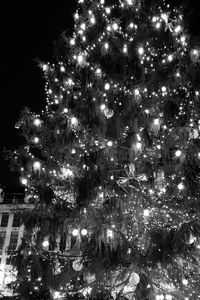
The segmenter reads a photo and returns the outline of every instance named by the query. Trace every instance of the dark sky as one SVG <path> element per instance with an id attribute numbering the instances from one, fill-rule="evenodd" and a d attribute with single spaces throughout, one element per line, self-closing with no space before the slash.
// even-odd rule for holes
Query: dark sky
<path id="1" fill-rule="evenodd" d="M 4 8 L 0 10 L 3 17 L 4 15 L 1 38 L 1 46 L 3 49 L 3 54 L 1 57 L 1 74 L 3 77 L 1 91 L 1 104 L 0 133 L 1 137 L 0 150 L 0 184 L 5 187 L 15 189 L 20 186 L 17 174 L 9 172 L 8 163 L 3 161 L 3 148 L 12 149 L 17 148 L 20 143 L 19 132 L 14 127 L 21 111 L 24 106 L 30 107 L 32 111 L 38 112 L 45 106 L 44 84 L 41 71 L 34 60 L 37 57 L 45 61 L 51 61 L 53 56 L 53 41 L 57 39 L 64 30 L 72 31 L 73 18 L 72 16 L 76 7 L 76 0 L 54 1 L 33 1 L 29 0 L 27 1 L 5 1 Z M 199 0 L 188 0 L 194 9 L 190 19 L 192 22 L 191 29 L 194 35 L 200 33 L 200 22 L 199 17 L 200 7 Z"/>

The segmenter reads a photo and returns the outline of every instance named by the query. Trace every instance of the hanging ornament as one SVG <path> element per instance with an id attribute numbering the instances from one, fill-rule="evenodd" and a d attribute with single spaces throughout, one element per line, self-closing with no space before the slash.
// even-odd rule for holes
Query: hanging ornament
<path id="1" fill-rule="evenodd" d="M 114 113 L 114 111 L 113 110 L 106 107 L 103 111 L 105 116 L 106 116 L 107 119 L 109 119 L 113 117 Z"/>
<path id="2" fill-rule="evenodd" d="M 191 245 L 196 241 L 196 237 L 194 236 L 192 232 L 191 231 L 189 235 L 186 239 L 186 244 Z"/>
<path id="3" fill-rule="evenodd" d="M 33 164 L 33 168 L 35 172 L 38 171 L 42 170 L 41 169 L 41 163 L 39 161 L 35 161 Z"/>
<path id="4" fill-rule="evenodd" d="M 192 139 L 197 139 L 199 136 L 198 130 L 196 129 L 191 129 L 189 132 L 189 137 Z"/>
<path id="5" fill-rule="evenodd" d="M 136 179 L 143 182 L 148 181 L 147 175 L 143 173 L 144 174 L 141 174 L 137 176 L 136 175 Z"/>
<path id="6" fill-rule="evenodd" d="M 73 269 L 78 272 L 80 272 L 82 270 L 83 266 L 82 260 L 80 259 L 76 259 L 78 260 L 75 260 L 72 264 Z"/>
<path id="7" fill-rule="evenodd" d="M 134 94 L 136 102 L 139 103 L 141 99 L 141 96 L 140 91 L 137 87 L 134 91 Z"/>
<path id="8" fill-rule="evenodd" d="M 199 62 L 200 58 L 200 50 L 198 49 L 193 49 L 190 53 L 191 59 L 193 62 L 194 63 L 195 63 Z"/>
<path id="9" fill-rule="evenodd" d="M 141 142 L 135 142 L 137 143 L 133 143 L 132 148 L 136 155 L 142 153 L 143 149 L 143 146 Z"/>
<path id="10" fill-rule="evenodd" d="M 133 272 L 130 277 L 129 280 L 130 285 L 132 285 L 137 286 L 139 283 L 140 282 L 140 278 L 138 274 L 134 272 Z"/>
<path id="11" fill-rule="evenodd" d="M 165 175 L 163 170 L 158 170 L 157 174 L 156 172 L 154 172 L 154 176 L 155 180 L 154 181 L 156 189 L 160 191 L 161 193 L 161 191 L 165 191 L 165 189 L 167 185 L 165 178 Z"/>
<path id="12" fill-rule="evenodd" d="M 76 117 L 72 117 L 70 121 L 71 121 L 71 126 L 73 127 L 77 127 L 78 125 L 78 119 Z"/>
<path id="13" fill-rule="evenodd" d="M 131 163 L 127 166 L 129 166 L 129 175 L 133 176 L 134 178 L 135 172 L 135 167 L 133 163 Z"/>
<path id="14" fill-rule="evenodd" d="M 84 278 L 88 285 L 89 284 L 90 284 L 94 282 L 96 278 L 95 274 L 88 273 L 86 274 L 85 274 Z"/>
<path id="15" fill-rule="evenodd" d="M 154 119 L 152 124 L 151 127 L 152 130 L 155 135 L 157 136 L 160 130 L 161 126 L 161 122 L 159 118 L 155 118 L 157 119 Z"/>
<path id="16" fill-rule="evenodd" d="M 48 249 L 49 245 L 49 241 L 48 238 L 44 238 L 46 239 L 43 241 L 42 245 L 44 249 Z"/>

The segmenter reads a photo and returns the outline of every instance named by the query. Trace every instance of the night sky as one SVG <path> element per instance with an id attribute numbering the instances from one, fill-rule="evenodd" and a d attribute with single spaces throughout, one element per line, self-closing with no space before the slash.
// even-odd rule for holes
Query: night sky
<path id="1" fill-rule="evenodd" d="M 35 1 L 27 0 L 26 5 L 21 1 L 13 1 L 14 3 L 7 1 L 2 10 L 1 8 L 1 13 L 4 18 L 1 37 L 1 43 L 3 50 L 3 54 L 1 57 L 1 74 L 3 78 L 1 94 L 1 107 L 0 130 L 1 139 L 0 148 L 0 182 L 1 186 L 15 190 L 21 187 L 17 173 L 11 173 L 7 162 L 4 162 L 3 155 L 3 148 L 14 149 L 18 147 L 23 141 L 19 136 L 19 131 L 15 129 L 15 124 L 23 107 L 27 106 L 33 111 L 38 112 L 45 107 L 44 80 L 43 75 L 34 59 L 38 58 L 43 61 L 52 61 L 53 53 L 53 42 L 58 39 L 59 35 L 65 30 L 71 34 L 73 26 L 73 16 L 76 6 L 76 0 L 57 1 L 50 5 L 50 1 Z M 190 16 L 190 29 L 193 35 L 200 35 L 200 4 L 200 0 L 190 0 L 190 7 L 194 9 Z"/>

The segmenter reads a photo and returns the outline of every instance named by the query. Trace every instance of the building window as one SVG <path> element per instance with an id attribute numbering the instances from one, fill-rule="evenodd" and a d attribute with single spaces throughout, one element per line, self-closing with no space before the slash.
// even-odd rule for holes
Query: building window
<path id="1" fill-rule="evenodd" d="M 18 241 L 18 232 L 16 231 L 12 231 L 14 232 L 11 232 L 10 240 L 9 249 L 12 250 L 16 250 L 17 245 Z"/>
<path id="2" fill-rule="evenodd" d="M 66 234 L 65 233 L 61 235 L 60 242 L 60 250 L 61 252 L 66 250 Z"/>
<path id="3" fill-rule="evenodd" d="M 7 227 L 8 223 L 9 215 L 9 213 L 2 213 L 1 226 L 2 227 Z"/>
<path id="4" fill-rule="evenodd" d="M 13 222 L 12 227 L 20 227 L 20 218 L 18 214 L 14 214 Z"/>
<path id="5" fill-rule="evenodd" d="M 5 240 L 6 232 L 7 231 L 0 231 L 0 256 L 2 254 Z"/>

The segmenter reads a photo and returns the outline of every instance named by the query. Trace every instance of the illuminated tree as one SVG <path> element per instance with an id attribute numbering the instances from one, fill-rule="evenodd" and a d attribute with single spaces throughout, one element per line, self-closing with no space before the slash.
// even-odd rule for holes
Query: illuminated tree
<path id="1" fill-rule="evenodd" d="M 63 36 L 57 47 L 55 64 L 41 63 L 46 80 L 47 106 L 39 116 L 26 109 L 17 125 L 21 129 L 27 144 L 14 152 L 14 162 L 21 171 L 21 181 L 25 186 L 35 208 L 23 214 L 22 218 L 26 227 L 26 235 L 13 263 L 19 269 L 16 289 L 22 299 L 167 299 L 197 299 L 200 294 L 199 280 L 200 186 L 200 95 L 199 64 L 200 50 L 184 28 L 184 18 L 181 11 L 163 1 L 121 0 L 101 0 L 89 1 L 80 0 L 79 7 L 74 16 L 75 21 L 74 32 L 71 37 Z M 71 242 L 70 251 L 66 251 L 65 244 L 70 236 Z"/>

